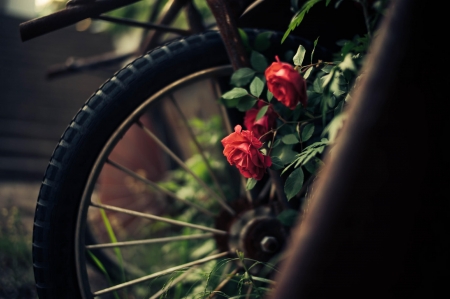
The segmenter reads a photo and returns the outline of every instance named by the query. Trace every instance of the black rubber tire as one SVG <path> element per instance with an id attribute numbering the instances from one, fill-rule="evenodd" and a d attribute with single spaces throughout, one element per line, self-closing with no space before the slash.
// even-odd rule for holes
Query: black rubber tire
<path id="1" fill-rule="evenodd" d="M 33 235 L 33 262 L 37 291 L 40 298 L 77 299 L 82 297 L 79 289 L 75 263 L 75 233 L 80 200 L 92 167 L 100 151 L 112 133 L 130 113 L 134 111 L 143 101 L 163 87 L 187 75 L 208 68 L 228 64 L 228 58 L 219 33 L 214 30 L 178 40 L 157 48 L 137 59 L 119 71 L 93 94 L 75 116 L 62 136 L 53 153 L 43 179 L 36 208 Z M 304 40 L 299 40 L 308 50 L 312 50 L 312 43 Z M 249 31 L 249 37 L 254 37 L 258 31 Z M 279 41 L 281 34 L 274 34 L 272 38 Z M 283 47 L 287 47 L 293 43 L 285 42 Z"/>

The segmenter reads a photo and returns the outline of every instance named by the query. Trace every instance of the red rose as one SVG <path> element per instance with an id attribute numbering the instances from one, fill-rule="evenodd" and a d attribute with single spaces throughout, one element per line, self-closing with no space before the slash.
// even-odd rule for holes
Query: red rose
<path id="1" fill-rule="evenodd" d="M 286 63 L 280 62 L 278 56 L 276 56 L 277 62 L 273 62 L 265 71 L 265 75 L 269 91 L 271 91 L 277 100 L 293 111 L 300 101 L 304 107 L 307 103 L 306 81 L 290 64 Z"/>
<path id="2" fill-rule="evenodd" d="M 223 153 L 226 157 L 230 165 L 235 165 L 243 176 L 247 178 L 253 178 L 259 181 L 263 177 L 267 167 L 271 166 L 272 162 L 270 156 L 264 156 L 258 149 L 262 147 L 262 143 L 258 139 L 254 137 L 252 132 L 247 130 L 242 130 L 242 126 L 238 125 L 235 128 L 235 132 L 222 139 L 222 143 L 224 147 Z"/>
<path id="3" fill-rule="evenodd" d="M 260 108 L 267 104 L 262 101 L 258 101 L 257 107 L 252 108 L 245 113 L 244 120 L 244 126 L 250 131 L 252 131 L 255 137 L 259 138 L 266 133 L 271 130 L 274 126 L 277 118 L 277 115 L 270 104 L 266 113 L 263 117 L 256 121 L 255 121 L 258 111 L 259 113 Z"/>

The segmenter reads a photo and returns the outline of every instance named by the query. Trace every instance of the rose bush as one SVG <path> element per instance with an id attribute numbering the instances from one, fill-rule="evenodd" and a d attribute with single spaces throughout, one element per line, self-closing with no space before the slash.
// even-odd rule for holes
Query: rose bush
<path id="1" fill-rule="evenodd" d="M 266 76 L 268 90 L 272 93 L 277 100 L 290 109 L 294 110 L 299 102 L 305 107 L 307 104 L 307 92 L 306 81 L 292 65 L 280 61 L 277 55 L 276 58 L 277 61 L 272 63 L 265 71 L 265 78 Z"/>
<path id="2" fill-rule="evenodd" d="M 235 108 L 245 113 L 243 124 L 248 131 L 239 130 L 224 138 L 224 146 L 230 146 L 232 140 L 232 148 L 226 148 L 223 152 L 231 165 L 236 165 L 245 178 L 249 178 L 246 186 L 248 190 L 253 188 L 265 173 L 266 157 L 270 159 L 270 168 L 280 175 L 284 184 L 284 191 L 288 200 L 305 198 L 308 188 L 303 188 L 303 184 L 311 184 L 316 178 L 322 165 L 323 152 L 333 146 L 337 134 L 346 118 L 344 107 L 350 103 L 352 91 L 360 81 L 358 77 L 362 78 L 360 73 L 372 38 L 375 34 L 376 24 L 384 13 L 389 1 L 356 1 L 363 9 L 368 31 L 364 36 L 357 35 L 351 40 L 340 40 L 341 50 L 330 60 L 328 55 L 322 49 L 317 51 L 318 38 L 306 48 L 300 44 L 298 48 L 280 52 L 266 51 L 271 43 L 282 43 L 293 29 L 298 26 L 309 9 L 321 1 L 308 0 L 296 15 L 282 38 L 270 38 L 271 32 L 263 32 L 256 36 L 254 44 L 250 46 L 245 31 L 240 32 L 243 40 L 247 41 L 250 66 L 238 69 L 231 75 L 230 84 L 234 87 L 222 95 L 221 100 L 227 108 Z M 310 63 L 304 63 L 306 53 L 310 54 Z M 252 145 L 251 155 L 247 148 L 248 144 Z M 336 8 L 340 5 L 338 0 Z"/>
<path id="3" fill-rule="evenodd" d="M 227 157 L 227 161 L 232 165 L 236 166 L 244 177 L 258 180 L 262 179 L 266 171 L 266 168 L 272 166 L 271 158 L 262 154 L 259 150 L 262 146 L 262 143 L 255 137 L 251 131 L 243 130 L 241 126 L 237 125 L 235 128 L 235 132 L 222 139 L 222 143 L 224 147 L 223 153 Z"/>

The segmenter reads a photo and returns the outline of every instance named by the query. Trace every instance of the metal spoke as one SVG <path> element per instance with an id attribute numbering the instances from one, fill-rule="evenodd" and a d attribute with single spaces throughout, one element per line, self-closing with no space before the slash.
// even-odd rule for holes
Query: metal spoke
<path id="1" fill-rule="evenodd" d="M 201 179 L 191 170 L 189 168 L 185 163 L 166 146 L 162 141 L 147 128 L 140 122 L 138 121 L 136 124 L 143 129 L 146 134 L 154 141 L 170 156 L 184 169 L 193 176 L 198 183 L 213 197 L 232 215 L 235 215 L 235 213 L 226 203 L 224 198 L 222 198 L 215 192 Z"/>
<path id="2" fill-rule="evenodd" d="M 160 221 L 184 227 L 189 227 L 211 232 L 215 234 L 225 235 L 228 233 L 225 231 L 216 229 L 200 225 L 193 224 L 186 222 L 179 221 L 163 217 L 162 217 L 147 213 L 143 213 L 135 211 L 98 203 L 91 202 L 91 206 L 108 210 L 122 213 L 139 217 L 153 220 Z"/>
<path id="3" fill-rule="evenodd" d="M 211 293 L 208 297 L 208 299 L 211 299 L 215 297 L 216 293 L 220 291 L 235 275 L 238 271 L 238 268 L 237 268 L 231 272 Z"/>
<path id="4" fill-rule="evenodd" d="M 107 163 L 116 168 L 126 173 L 134 178 L 139 180 L 147 184 L 166 195 L 193 207 L 197 209 L 201 212 L 211 217 L 215 217 L 215 215 L 211 212 L 200 206 L 194 203 L 187 200 L 181 198 L 172 192 L 149 180 L 133 171 L 119 164 L 108 159 L 106 162 Z"/>
<path id="5" fill-rule="evenodd" d="M 175 271 L 194 266 L 202 264 L 220 258 L 225 257 L 230 254 L 228 252 L 225 252 L 210 256 L 191 262 L 164 270 L 136 279 L 104 289 L 93 293 L 94 296 L 97 296 L 108 293 L 139 283 L 161 276 L 169 274 Z"/>
<path id="6" fill-rule="evenodd" d="M 226 198 L 226 197 L 220 185 L 216 176 L 213 171 L 209 162 L 206 156 L 202 147 L 198 141 L 190 125 L 189 124 L 187 119 L 185 115 L 182 111 L 172 94 L 171 93 L 169 97 L 177 111 L 183 121 L 185 127 L 188 131 L 190 136 L 202 158 L 207 167 L 208 171 L 210 175 L 213 180 L 215 186 L 220 193 L 220 194 L 222 198 Z"/>
<path id="7" fill-rule="evenodd" d="M 108 243 L 91 245 L 86 245 L 86 249 L 97 249 L 117 247 L 131 246 L 148 244 L 163 243 L 178 241 L 200 239 L 211 238 L 215 235 L 211 233 L 205 234 L 198 234 L 183 236 L 169 237 L 161 238 L 147 239 L 143 240 L 129 241 L 112 243 Z"/>

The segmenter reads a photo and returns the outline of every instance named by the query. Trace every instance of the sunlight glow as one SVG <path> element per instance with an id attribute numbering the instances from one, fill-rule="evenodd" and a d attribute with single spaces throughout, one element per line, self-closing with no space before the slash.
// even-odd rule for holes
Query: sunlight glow
<path id="1" fill-rule="evenodd" d="M 35 0 L 35 6 L 43 6 L 47 4 L 53 0 Z"/>

